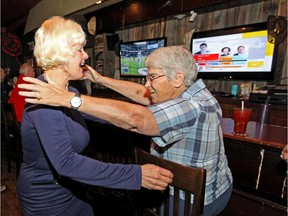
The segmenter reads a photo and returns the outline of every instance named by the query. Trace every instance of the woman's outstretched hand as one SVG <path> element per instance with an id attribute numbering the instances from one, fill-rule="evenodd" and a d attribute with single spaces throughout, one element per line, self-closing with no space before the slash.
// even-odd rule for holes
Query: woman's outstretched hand
<path id="1" fill-rule="evenodd" d="M 92 66 L 87 65 L 86 64 L 87 70 L 84 71 L 84 78 L 82 79 L 88 79 L 95 83 L 99 82 L 99 79 L 103 76 L 101 75 L 95 70 L 91 67 Z"/>
<path id="2" fill-rule="evenodd" d="M 141 166 L 142 174 L 142 187 L 155 190 L 165 190 L 168 185 L 173 182 L 173 174 L 172 172 L 168 170 L 152 164 L 146 164 Z"/>

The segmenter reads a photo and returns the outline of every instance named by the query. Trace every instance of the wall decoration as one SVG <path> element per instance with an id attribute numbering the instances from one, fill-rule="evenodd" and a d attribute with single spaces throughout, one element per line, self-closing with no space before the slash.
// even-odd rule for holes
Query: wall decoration
<path id="1" fill-rule="evenodd" d="M 11 56 L 16 57 L 16 60 L 19 65 L 20 65 L 20 63 L 18 59 L 18 57 L 22 52 L 22 46 L 21 42 L 19 38 L 13 34 L 9 33 L 5 33 L 1 35 L 1 47 L 3 51 L 7 54 Z"/>

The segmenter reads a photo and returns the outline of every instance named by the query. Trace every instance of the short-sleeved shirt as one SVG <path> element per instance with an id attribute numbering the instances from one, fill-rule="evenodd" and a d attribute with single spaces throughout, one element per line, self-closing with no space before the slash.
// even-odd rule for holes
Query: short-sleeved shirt
<path id="1" fill-rule="evenodd" d="M 153 105 L 148 107 L 152 112 L 157 122 L 161 135 L 152 138 L 151 150 L 151 154 L 188 166 L 199 167 L 206 169 L 206 174 L 205 205 L 212 203 L 216 199 L 227 190 L 232 183 L 232 175 L 229 168 L 224 148 L 223 135 L 221 126 L 222 110 L 216 98 L 210 93 L 201 79 L 197 80 L 177 98 L 161 103 Z M 170 193 L 173 194 L 173 189 Z"/>

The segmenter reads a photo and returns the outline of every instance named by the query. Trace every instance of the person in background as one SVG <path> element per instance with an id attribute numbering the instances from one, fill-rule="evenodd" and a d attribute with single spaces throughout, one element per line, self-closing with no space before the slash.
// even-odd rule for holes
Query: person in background
<path id="1" fill-rule="evenodd" d="M 132 82 L 105 77 L 97 73 L 92 67 L 88 66 L 85 76 L 93 81 L 101 84 L 131 99 L 137 103 L 131 103 L 109 99 L 81 95 L 81 104 L 77 107 L 80 111 L 105 120 L 119 127 L 152 137 L 151 144 L 151 154 L 185 165 L 204 168 L 207 172 L 204 207 L 204 216 L 217 215 L 225 208 L 231 196 L 233 179 L 230 171 L 225 153 L 222 129 L 220 124 L 222 113 L 221 107 L 216 99 L 209 91 L 201 79 L 196 79 L 198 73 L 194 59 L 189 51 L 179 46 L 160 47 L 154 51 L 147 57 L 145 64 L 148 69 L 145 85 Z M 21 85 L 21 88 L 32 90 L 32 92 L 19 92 L 26 97 L 27 102 L 38 104 L 47 104 L 55 106 L 71 107 L 71 100 L 73 100 L 74 94 L 58 87 L 55 82 L 47 76 L 49 84 L 33 79 L 27 79 L 31 84 Z M 170 201 L 173 202 L 172 189 Z"/>
<path id="2" fill-rule="evenodd" d="M 199 47 L 200 49 L 201 50 L 195 53 L 195 54 L 199 55 L 204 54 L 210 53 L 209 52 L 207 49 L 207 44 L 205 43 L 201 43 Z"/>
<path id="3" fill-rule="evenodd" d="M 38 79 L 44 81 L 49 76 L 60 89 L 69 91 L 75 96 L 69 108 L 57 108 L 45 105 L 36 105 L 27 103 L 24 110 L 21 126 L 21 132 L 23 152 L 23 161 L 17 181 L 17 191 L 24 216 L 37 215 L 51 215 L 72 216 L 81 215 L 90 216 L 94 215 L 92 208 L 80 194 L 82 189 L 77 182 L 110 188 L 139 190 L 142 186 L 149 189 L 164 190 L 172 181 L 173 175 L 170 171 L 152 164 L 141 165 L 129 164 L 125 165 L 105 163 L 80 154 L 89 143 L 89 133 L 83 117 L 104 124 L 100 119 L 85 115 L 77 110 L 80 100 L 78 90 L 69 86 L 69 80 L 79 80 L 83 78 L 83 66 L 89 57 L 83 48 L 86 42 L 85 34 L 80 25 L 73 20 L 55 16 L 45 21 L 35 33 L 35 42 L 34 53 L 38 66 L 43 68 L 44 72 Z"/>
<path id="4" fill-rule="evenodd" d="M 8 102 L 8 101 L 10 94 L 10 93 L 13 88 L 13 87 L 6 82 L 6 74 L 5 70 L 1 67 L 1 103 L 2 101 L 4 102 Z"/>
<path id="5" fill-rule="evenodd" d="M 11 92 L 10 99 L 9 97 L 8 103 L 9 103 L 13 104 L 15 109 L 17 121 L 20 122 L 22 121 L 22 116 L 25 104 L 25 97 L 22 96 L 18 94 L 20 89 L 18 88 L 18 84 L 26 83 L 28 83 L 23 80 L 23 77 L 35 77 L 35 72 L 33 67 L 28 63 L 25 63 L 21 65 L 19 71 L 19 76 L 15 85 L 15 87 Z"/>
<path id="6" fill-rule="evenodd" d="M 6 77 L 5 71 L 1 66 L 1 101 L 7 102 L 9 97 L 8 98 L 8 94 L 4 84 L 5 77 Z"/>
<path id="7" fill-rule="evenodd" d="M 138 68 L 140 68 L 141 61 L 142 53 L 141 55 L 141 51 L 140 49 L 137 53 L 137 56 Z"/>
<path id="8" fill-rule="evenodd" d="M 1 66 L 1 102 L 4 101 L 2 102 L 7 102 L 8 100 L 8 96 L 5 86 L 3 85 L 4 83 L 3 84 L 6 75 L 5 72 L 5 71 Z M 4 191 L 5 189 L 6 191 L 6 185 L 2 185 L 2 183 L 0 187 L 0 192 Z"/>
<path id="9" fill-rule="evenodd" d="M 13 87 L 14 89 L 18 80 L 18 78 L 19 77 L 15 76 L 10 80 L 10 82 Z"/>

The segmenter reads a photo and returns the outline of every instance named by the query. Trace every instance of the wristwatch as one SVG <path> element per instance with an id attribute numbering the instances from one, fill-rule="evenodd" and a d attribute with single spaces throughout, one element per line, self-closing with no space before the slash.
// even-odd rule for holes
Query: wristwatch
<path id="1" fill-rule="evenodd" d="M 70 100 L 70 104 L 72 109 L 78 110 L 78 109 L 82 104 L 81 95 L 79 93 L 75 93 L 75 94 Z"/>

